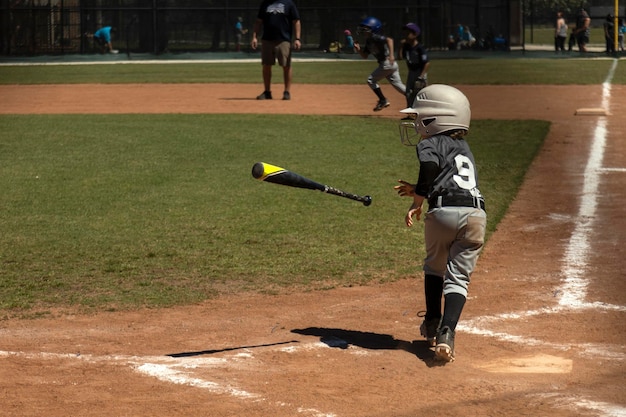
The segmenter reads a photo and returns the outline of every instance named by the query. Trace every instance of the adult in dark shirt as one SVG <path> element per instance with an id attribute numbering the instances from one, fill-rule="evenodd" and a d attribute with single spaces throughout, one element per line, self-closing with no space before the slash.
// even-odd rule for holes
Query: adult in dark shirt
<path id="1" fill-rule="evenodd" d="M 301 25 L 299 12 L 293 0 L 264 0 L 261 4 L 254 26 L 251 44 L 252 49 L 256 49 L 258 45 L 258 36 L 262 29 L 261 46 L 261 54 L 263 73 L 264 91 L 256 99 L 272 99 L 271 88 L 272 67 L 277 62 L 283 69 L 283 77 L 284 85 L 283 100 L 290 100 L 290 89 L 292 81 L 291 55 L 293 38 L 293 49 L 297 50 L 301 49 Z"/>

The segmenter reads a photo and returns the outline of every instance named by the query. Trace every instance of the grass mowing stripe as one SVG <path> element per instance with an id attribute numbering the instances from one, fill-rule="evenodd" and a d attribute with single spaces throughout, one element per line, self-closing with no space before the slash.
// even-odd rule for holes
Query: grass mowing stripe
<path id="1" fill-rule="evenodd" d="M 422 224 L 409 230 L 402 222 L 410 201 L 397 197 L 393 189 L 398 177 L 414 181 L 418 172 L 414 149 L 400 146 L 395 120 L 354 117 L 243 115 L 84 115 L 44 116 L 0 116 L 0 189 L 0 229 L 4 231 L 0 246 L 0 309 L 7 316 L 71 305 L 99 310 L 193 303 L 223 293 L 250 291 L 274 292 L 285 288 L 318 289 L 397 279 L 409 275 L 419 275 L 423 253 Z M 489 232 L 493 231 L 517 189 L 548 128 L 547 122 L 475 121 L 470 138 L 477 159 L 481 185 L 489 206 Z M 277 164 L 314 180 L 356 193 L 373 195 L 372 207 L 327 194 L 260 182 L 251 178 L 252 163 L 261 161 Z"/>

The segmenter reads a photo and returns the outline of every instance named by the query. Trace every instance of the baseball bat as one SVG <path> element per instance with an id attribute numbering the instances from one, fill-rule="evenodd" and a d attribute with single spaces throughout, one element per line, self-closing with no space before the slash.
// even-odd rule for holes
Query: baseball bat
<path id="1" fill-rule="evenodd" d="M 267 182 L 299 188 L 311 189 L 361 202 L 366 206 L 371 205 L 372 199 L 369 195 L 361 196 L 343 191 L 333 187 L 316 182 L 286 169 L 263 162 L 256 162 L 252 168 L 252 176 L 256 179 Z"/>

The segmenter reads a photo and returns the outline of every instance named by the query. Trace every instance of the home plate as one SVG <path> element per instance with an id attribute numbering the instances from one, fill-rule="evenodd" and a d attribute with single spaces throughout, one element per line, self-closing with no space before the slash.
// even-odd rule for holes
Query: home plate
<path id="1" fill-rule="evenodd" d="M 608 114 L 607 110 L 603 108 L 581 108 L 576 110 L 575 115 L 582 115 L 601 116 L 607 116 Z"/>
<path id="2" fill-rule="evenodd" d="M 552 374 L 569 373 L 572 371 L 573 364 L 572 360 L 554 356 L 541 354 L 536 356 L 521 358 L 514 358 L 510 359 L 504 358 L 478 367 L 490 372 L 499 373 L 548 373 Z"/>

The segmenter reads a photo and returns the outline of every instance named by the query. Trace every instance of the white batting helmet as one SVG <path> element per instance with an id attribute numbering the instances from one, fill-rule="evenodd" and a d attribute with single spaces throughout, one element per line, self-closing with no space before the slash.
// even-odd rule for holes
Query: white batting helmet
<path id="1" fill-rule="evenodd" d="M 411 107 L 401 110 L 402 113 L 415 115 L 413 121 L 409 119 L 403 119 L 400 126 L 401 139 L 404 144 L 413 145 L 412 140 L 415 135 L 409 130 L 413 130 L 423 137 L 427 137 L 454 130 L 469 131 L 471 113 L 469 100 L 462 92 L 451 86 L 440 84 L 433 84 L 419 91 Z"/>

